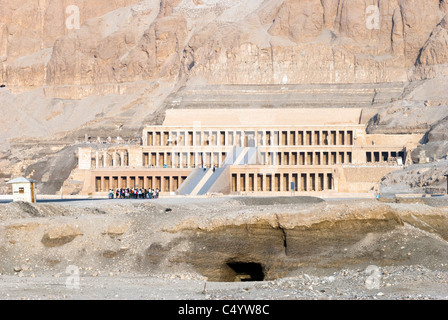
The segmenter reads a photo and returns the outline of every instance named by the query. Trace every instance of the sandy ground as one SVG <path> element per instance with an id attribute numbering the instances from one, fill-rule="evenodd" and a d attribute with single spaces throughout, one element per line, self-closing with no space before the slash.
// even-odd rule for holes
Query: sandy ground
<path id="1" fill-rule="evenodd" d="M 77 281 L 71 273 L 33 276 L 13 276 L 1 275 L 0 280 L 0 295 L 2 299 L 23 300 L 63 300 L 120 299 L 145 300 L 287 300 L 293 299 L 320 300 L 334 299 L 353 300 L 386 300 L 435 300 L 448 300 L 448 271 L 433 271 L 417 266 L 410 267 L 395 267 L 379 268 L 378 280 L 368 282 L 372 275 L 363 270 L 340 270 L 327 276 L 304 273 L 300 275 L 271 281 L 253 282 L 210 282 L 199 280 L 172 278 L 166 279 L 145 274 L 107 274 L 96 276 L 82 275 L 82 271 Z"/>
<path id="2" fill-rule="evenodd" d="M 55 204 L 43 203 L 35 206 L 36 212 L 9 202 L 0 204 L 1 219 L 0 223 L 0 251 L 2 255 L 0 281 L 0 300 L 85 300 L 89 299 L 176 300 L 353 300 L 448 299 L 448 258 L 445 254 L 446 242 L 437 235 L 437 248 L 412 248 L 412 238 L 422 237 L 422 233 L 414 232 L 415 227 L 404 228 L 410 239 L 403 239 L 409 253 L 429 251 L 428 257 L 437 257 L 428 265 L 424 256 L 419 256 L 409 264 L 364 267 L 320 268 L 307 267 L 299 269 L 285 277 L 268 281 L 234 282 L 213 282 L 187 268 L 187 272 L 153 272 L 149 269 L 141 272 L 111 264 L 102 265 L 93 260 L 88 263 L 77 263 L 76 258 L 69 256 L 89 245 L 80 241 L 78 247 L 74 247 L 77 240 L 58 248 L 44 248 L 41 243 L 33 243 L 34 231 L 26 233 L 28 239 L 21 238 L 18 233 L 14 234 L 14 241 L 23 241 L 23 247 L 10 248 L 17 245 L 5 230 L 12 226 L 17 230 L 32 223 L 36 224 L 35 228 L 64 220 L 78 223 L 82 227 L 83 220 L 92 222 L 92 230 L 104 228 L 100 221 L 126 221 L 131 218 L 139 218 L 146 229 L 148 221 L 159 229 L 172 228 L 182 221 L 194 222 L 196 218 L 212 217 L 216 220 L 230 215 L 234 219 L 242 212 L 249 216 L 255 212 L 307 210 L 317 205 L 312 198 L 289 202 L 283 199 L 263 198 L 256 199 L 246 198 L 205 198 L 201 199 L 169 198 L 149 202 L 145 200 L 122 200 L 66 201 Z M 60 250 L 65 255 L 61 263 L 51 267 L 43 266 L 43 260 L 39 260 L 31 253 L 46 254 L 49 258 L 51 250 Z M 426 210 L 447 209 L 447 198 L 432 200 L 431 206 L 418 207 Z M 362 203 L 368 200 L 331 200 L 331 205 Z M 179 215 L 176 219 L 167 215 L 165 208 L 169 208 Z M 134 235 L 131 240 L 122 239 L 121 245 L 128 245 L 127 241 L 138 241 Z M 152 230 L 147 237 L 162 237 Z M 142 211 L 149 220 L 141 219 Z M 83 237 L 90 237 L 85 228 Z M 425 242 L 426 247 L 434 242 Z M 61 248 L 69 248 L 63 252 Z"/>

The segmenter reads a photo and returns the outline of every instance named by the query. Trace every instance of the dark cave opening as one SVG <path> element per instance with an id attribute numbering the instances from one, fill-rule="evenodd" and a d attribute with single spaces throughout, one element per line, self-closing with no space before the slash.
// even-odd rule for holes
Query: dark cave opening
<path id="1" fill-rule="evenodd" d="M 242 281 L 263 281 L 265 277 L 264 270 L 263 266 L 259 263 L 253 262 L 228 262 L 227 265 L 229 267 L 234 271 L 235 275 L 234 280 L 235 282 Z"/>

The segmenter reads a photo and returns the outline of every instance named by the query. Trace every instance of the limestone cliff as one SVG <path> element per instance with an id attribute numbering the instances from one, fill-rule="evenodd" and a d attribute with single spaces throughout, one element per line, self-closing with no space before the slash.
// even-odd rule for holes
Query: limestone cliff
<path id="1" fill-rule="evenodd" d="M 106 0 L 84 1 L 19 1 L 1 0 L 0 13 L 0 53 L 2 64 L 1 82 L 19 91 L 46 86 L 104 86 L 145 80 L 154 81 L 164 78 L 174 81 L 199 77 L 208 83 L 223 84 L 324 83 L 377 82 L 406 81 L 409 68 L 433 66 L 446 64 L 446 1 L 432 0 L 387 0 L 354 1 L 348 0 L 257 0 L 252 1 L 224 0 L 195 1 L 191 0 L 124 0 L 111 2 Z M 79 9 L 79 29 L 69 24 L 76 10 L 70 11 L 71 7 Z M 65 97 L 78 98 L 76 89 L 68 90 Z M 98 91 L 91 92 L 106 94 L 110 90 Z M 47 90 L 53 94 L 58 91 Z"/>

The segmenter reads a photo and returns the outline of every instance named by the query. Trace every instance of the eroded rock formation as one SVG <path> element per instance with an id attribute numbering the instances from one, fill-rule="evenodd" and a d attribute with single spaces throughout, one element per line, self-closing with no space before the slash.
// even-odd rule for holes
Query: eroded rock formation
<path id="1" fill-rule="evenodd" d="M 24 172 L 21 151 L 7 153 L 12 141 L 19 142 L 30 138 L 73 141 L 86 134 L 139 136 L 138 131 L 144 124 L 154 119 L 154 114 L 181 86 L 198 85 L 275 85 L 414 82 L 420 83 L 448 75 L 447 19 L 448 5 L 447 0 L 368 0 L 364 1 L 344 0 L 201 0 L 163 0 L 25 1 L 0 0 L 0 83 L 7 87 L 0 89 L 0 104 L 3 112 L 0 131 L 1 158 L 0 169 L 9 167 L 12 159 L 19 159 L 16 167 L 7 174 Z M 411 94 L 419 101 L 432 99 L 439 104 L 446 100 L 444 89 L 435 92 L 432 85 L 421 90 L 411 84 L 411 89 L 404 89 L 403 96 Z"/>
<path id="2" fill-rule="evenodd" d="M 75 265 L 90 275 L 113 273 L 137 273 L 167 276 L 192 276 L 210 281 L 270 280 L 311 269 L 326 271 L 351 268 L 363 271 L 368 265 L 387 266 L 405 266 L 420 265 L 435 270 L 446 269 L 448 226 L 446 199 L 419 199 L 401 203 L 371 200 L 361 201 L 323 202 L 319 199 L 299 197 L 286 197 L 283 203 L 275 203 L 275 199 L 251 198 L 224 199 L 220 198 L 188 200 L 171 199 L 168 213 L 165 206 L 155 202 L 137 203 L 118 203 L 103 202 L 60 204 L 32 204 L 29 214 L 17 203 L 5 204 L 0 219 L 0 242 L 2 249 L 0 272 L 7 275 L 17 273 L 16 266 L 22 263 L 32 267 L 35 274 L 65 272 L 68 265 Z"/>
<path id="3" fill-rule="evenodd" d="M 325 0 L 281 1 L 275 0 L 243 2 L 237 1 L 146 0 L 94 1 L 54 2 L 24 1 L 20 2 L 3 0 L 1 4 L 0 45 L 3 69 L 0 81 L 21 89 L 45 86 L 74 85 L 93 85 L 132 82 L 143 79 L 154 81 L 164 77 L 174 81 L 184 77 L 202 77 L 209 83 L 230 84 L 310 83 L 362 82 L 381 82 L 406 80 L 406 71 L 415 65 L 421 66 L 446 64 L 446 2 L 437 0 L 419 1 L 373 1 Z M 74 13 L 67 8 L 71 5 L 79 8 L 80 29 L 70 29 L 67 23 Z"/>

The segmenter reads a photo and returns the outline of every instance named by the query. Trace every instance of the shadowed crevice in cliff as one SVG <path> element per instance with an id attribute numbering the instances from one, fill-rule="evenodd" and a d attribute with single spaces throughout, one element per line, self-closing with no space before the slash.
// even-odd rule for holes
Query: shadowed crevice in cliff
<path id="1" fill-rule="evenodd" d="M 78 146 L 72 146 L 66 147 L 56 153 L 52 156 L 42 155 L 42 160 L 27 167 L 25 171 L 25 176 L 29 177 L 37 181 L 37 187 L 40 194 L 56 194 L 61 188 L 64 182 L 70 175 L 72 171 L 77 165 L 77 159 L 75 155 Z"/>
<path id="2" fill-rule="evenodd" d="M 230 281 L 263 281 L 265 276 L 264 274 L 263 265 L 259 263 L 255 262 L 243 262 L 234 261 L 226 263 L 230 269 L 234 271 L 234 275 L 233 280 L 230 276 Z"/>

